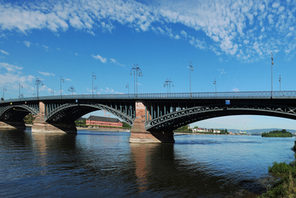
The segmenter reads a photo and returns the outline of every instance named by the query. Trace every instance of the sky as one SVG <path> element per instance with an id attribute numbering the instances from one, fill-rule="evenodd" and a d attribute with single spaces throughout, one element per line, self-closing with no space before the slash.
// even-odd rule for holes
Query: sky
<path id="1" fill-rule="evenodd" d="M 25 97 L 33 97 L 37 95 L 36 80 L 41 80 L 39 94 L 43 96 L 60 94 L 60 86 L 62 85 L 63 94 L 72 94 L 69 88 L 74 87 L 74 94 L 90 94 L 92 90 L 92 79 L 96 94 L 108 94 L 133 93 L 134 86 L 131 68 L 136 65 L 140 67 L 143 75 L 139 77 L 138 88 L 140 93 L 164 93 L 168 91 L 164 84 L 167 79 L 172 82 L 171 92 L 189 92 L 189 76 L 191 75 L 193 92 L 215 92 L 215 80 L 217 92 L 232 91 L 269 91 L 271 87 L 271 52 L 274 58 L 273 75 L 273 90 L 295 90 L 296 34 L 296 1 L 218 0 L 107 0 L 82 0 L 62 1 L 54 0 L 42 1 L 34 0 L 26 1 L 0 0 L 0 96 L 6 98 L 17 98 L 21 94 Z M 202 121 L 194 124 L 202 127 L 215 128 L 240 128 L 244 129 L 277 127 L 296 129 L 296 121 L 285 119 L 260 116 L 230 116 Z M 192 72 L 187 68 L 190 64 L 195 68 Z M 278 81 L 281 75 L 281 85 Z"/>

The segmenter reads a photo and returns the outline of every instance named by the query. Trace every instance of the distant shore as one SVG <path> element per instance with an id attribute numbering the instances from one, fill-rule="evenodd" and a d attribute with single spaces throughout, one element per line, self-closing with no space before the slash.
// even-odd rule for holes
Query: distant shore
<path id="1" fill-rule="evenodd" d="M 183 132 L 174 132 L 174 134 L 187 135 L 239 135 L 250 136 L 250 134 L 242 134 L 236 133 L 232 134 L 228 134 L 214 133 L 197 133 Z"/>

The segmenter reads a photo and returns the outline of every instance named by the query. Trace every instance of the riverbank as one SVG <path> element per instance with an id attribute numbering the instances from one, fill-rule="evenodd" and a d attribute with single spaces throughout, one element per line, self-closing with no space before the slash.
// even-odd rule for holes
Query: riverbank
<path id="1" fill-rule="evenodd" d="M 289 197 L 296 197 L 296 142 L 295 140 L 295 144 L 292 149 L 295 153 L 295 157 L 294 161 L 289 164 L 285 163 L 277 163 L 275 162 L 272 167 L 269 167 L 269 173 L 274 177 L 279 179 L 277 183 L 270 188 L 266 193 L 264 193 L 260 196 L 258 197 L 262 198 L 266 198 Z"/>
<path id="2" fill-rule="evenodd" d="M 224 134 L 220 133 L 197 133 L 181 132 L 174 132 L 174 134 L 183 135 L 224 135 L 239 136 L 237 135 L 246 136 L 252 136 L 249 134 L 244 134 L 234 133 L 228 134 L 222 133 Z"/>

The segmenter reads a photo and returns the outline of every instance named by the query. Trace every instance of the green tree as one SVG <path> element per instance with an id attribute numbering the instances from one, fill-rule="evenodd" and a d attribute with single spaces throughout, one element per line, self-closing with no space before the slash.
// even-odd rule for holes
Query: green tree
<path id="1" fill-rule="evenodd" d="M 34 119 L 35 119 L 33 115 L 31 113 L 27 115 L 24 117 L 24 120 L 25 124 L 33 124 Z"/>

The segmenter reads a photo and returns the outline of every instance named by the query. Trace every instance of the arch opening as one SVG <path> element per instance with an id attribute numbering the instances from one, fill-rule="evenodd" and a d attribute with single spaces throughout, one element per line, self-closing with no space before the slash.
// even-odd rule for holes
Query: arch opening
<path id="1" fill-rule="evenodd" d="M 46 121 L 46 122 L 50 123 L 54 125 L 59 123 L 63 123 L 72 124 L 79 119 L 86 115 L 89 115 L 90 113 L 103 110 L 111 114 L 129 125 L 132 125 L 133 119 L 132 117 L 120 111 L 105 105 L 97 104 L 96 105 L 90 104 L 66 104 L 68 105 L 63 105 L 52 112 L 48 114 Z"/>
<path id="2" fill-rule="evenodd" d="M 2 109 L 0 116 L 0 128 L 3 129 L 11 129 L 24 130 L 26 126 L 25 125 L 24 118 L 28 115 L 36 115 L 36 111 L 27 106 L 21 105 L 16 105 L 14 106 L 9 106 L 7 107 Z"/>
<path id="3" fill-rule="evenodd" d="M 187 110 L 172 113 L 153 120 L 145 124 L 148 131 L 154 130 L 152 131 L 160 131 L 164 129 L 171 130 L 175 130 L 183 126 L 196 122 L 213 118 L 228 116 L 237 116 L 241 115 L 258 116 L 265 116 L 281 118 L 286 118 L 296 120 L 296 114 L 292 112 L 288 112 L 279 110 L 263 109 L 251 109 L 238 108 L 234 109 L 213 109 L 204 111 L 194 112 L 190 112 Z"/>

